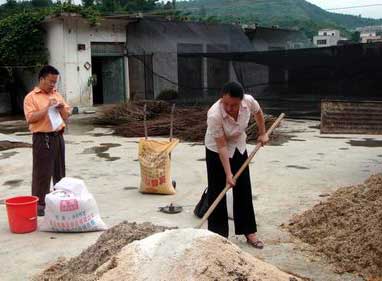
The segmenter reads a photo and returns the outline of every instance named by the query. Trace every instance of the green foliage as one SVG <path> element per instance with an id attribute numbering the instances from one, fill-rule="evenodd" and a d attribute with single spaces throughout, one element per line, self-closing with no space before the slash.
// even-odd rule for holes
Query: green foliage
<path id="1" fill-rule="evenodd" d="M 14 0 L 7 0 L 6 3 L 0 6 L 0 65 L 13 66 L 17 65 L 38 66 L 47 63 L 48 57 L 48 52 L 44 45 L 44 31 L 40 25 L 46 16 L 58 16 L 62 13 L 76 13 L 81 15 L 88 20 L 91 25 L 96 25 L 100 21 L 102 13 L 111 13 L 119 11 L 147 11 L 155 9 L 157 0 L 83 0 L 83 6 L 78 5 L 74 5 L 69 2 L 52 4 L 52 0 L 36 0 L 17 2 Z"/>
<path id="2" fill-rule="evenodd" d="M 130 11 L 134 12 L 141 11 L 143 12 L 155 9 L 158 1 L 156 0 L 82 0 L 84 6 L 74 5 L 69 2 L 52 4 L 52 0 L 36 0 L 17 2 L 14 0 L 7 0 L 7 2 L 0 6 L 0 65 L 13 66 L 17 65 L 32 66 L 39 66 L 48 62 L 48 52 L 44 45 L 44 31 L 40 25 L 46 16 L 58 16 L 62 13 L 76 13 L 82 15 L 92 25 L 96 25 L 100 21 L 102 13 L 111 13 L 119 11 Z"/>
<path id="3" fill-rule="evenodd" d="M 120 0 L 120 2 L 121 6 L 125 7 L 127 11 L 132 12 L 137 12 L 137 11 L 141 12 L 145 12 L 154 10 L 156 8 L 158 0 Z"/>
<path id="4" fill-rule="evenodd" d="M 90 7 L 94 5 L 95 1 L 93 0 L 83 0 L 81 1 L 83 6 L 87 8 L 88 7 Z"/>
<path id="5" fill-rule="evenodd" d="M 353 32 L 351 35 L 350 40 L 355 43 L 359 43 L 361 40 L 360 36 L 360 32 L 356 31 L 357 32 Z"/>
<path id="6" fill-rule="evenodd" d="M 13 9 L 15 9 L 18 5 L 17 1 L 15 0 L 7 0 L 6 3 L 5 5 L 4 3 L 4 8 Z"/>
<path id="7" fill-rule="evenodd" d="M 24 10 L 32 8 L 31 3 L 29 2 L 18 2 L 15 0 L 6 0 L 8 1 L 4 4 L 0 6 L 0 19 L 3 19 L 8 16 L 18 13 L 23 12 Z"/>
<path id="8" fill-rule="evenodd" d="M 27 13 L 22 13 L 10 16 L 0 21 L 0 65 L 40 65 L 47 62 L 47 51 L 44 45 L 44 33 L 40 26 L 40 24 L 44 17 L 41 13 L 31 12 Z"/>
<path id="9" fill-rule="evenodd" d="M 103 12 L 109 13 L 113 13 L 119 10 L 122 10 L 121 6 L 118 0 L 101 0 L 98 4 L 98 9 Z"/>
<path id="10" fill-rule="evenodd" d="M 44 8 L 52 6 L 53 4 L 51 0 L 31 0 L 31 3 L 33 7 L 40 8 Z"/>
<path id="11" fill-rule="evenodd" d="M 164 4 L 163 9 L 168 10 L 174 9 L 173 3 L 172 3 L 169 1 L 167 1 L 165 5 Z"/>
<path id="12" fill-rule="evenodd" d="M 91 25 L 95 25 L 98 24 L 101 18 L 101 12 L 98 10 L 93 6 L 85 7 L 68 3 L 63 3 L 65 4 L 58 4 L 56 5 L 52 8 L 45 11 L 45 15 L 59 15 L 62 13 L 75 13 L 79 14 L 87 20 Z"/>
<path id="13" fill-rule="evenodd" d="M 45 17 L 51 15 L 58 15 L 65 12 L 70 13 L 76 13 L 80 14 L 92 24 L 96 24 L 100 18 L 100 13 L 93 7 L 83 7 L 66 3 L 64 4 L 57 4 L 51 7 L 46 8 L 32 9 L 19 11 L 17 7 L 12 7 L 12 12 L 3 19 L 0 20 L 0 65 L 13 66 L 17 65 L 30 66 L 39 66 L 48 62 L 48 52 L 44 44 L 44 31 L 41 26 L 41 24 Z"/>
<path id="14" fill-rule="evenodd" d="M 145 12 L 152 11 L 159 7 L 158 0 L 95 0 L 95 7 L 100 11 L 104 13 L 137 12 Z M 92 1 L 90 0 L 82 0 L 85 1 Z M 165 5 L 162 5 L 164 9 Z"/>
<path id="15" fill-rule="evenodd" d="M 160 10 L 153 12 L 153 15 L 164 17 L 176 21 L 181 21 L 185 22 L 193 20 L 194 21 L 199 20 L 194 17 L 190 17 L 191 13 L 186 12 L 182 12 L 178 10 L 174 10 L 165 9 L 161 10 Z"/>

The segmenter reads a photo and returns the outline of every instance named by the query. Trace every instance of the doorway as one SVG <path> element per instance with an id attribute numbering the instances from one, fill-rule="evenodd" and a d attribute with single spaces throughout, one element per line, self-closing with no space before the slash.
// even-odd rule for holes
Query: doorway
<path id="1" fill-rule="evenodd" d="M 124 45 L 121 43 L 92 43 L 92 72 L 93 104 L 111 104 L 124 102 L 126 101 L 125 86 L 125 78 L 124 49 Z"/>

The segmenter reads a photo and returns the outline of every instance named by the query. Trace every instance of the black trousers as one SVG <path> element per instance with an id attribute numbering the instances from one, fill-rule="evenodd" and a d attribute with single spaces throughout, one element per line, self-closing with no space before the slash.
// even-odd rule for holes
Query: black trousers
<path id="1" fill-rule="evenodd" d="M 38 205 L 45 206 L 45 196 L 49 193 L 51 180 L 53 176 L 53 184 L 55 184 L 65 176 L 65 145 L 62 132 L 56 132 L 52 133 L 33 133 L 33 161 L 32 184 L 32 195 L 39 197 Z"/>
<path id="2" fill-rule="evenodd" d="M 237 180 L 234 188 L 233 186 L 233 209 L 235 232 L 238 235 L 245 235 L 257 232 L 256 220 L 252 200 L 252 194 L 249 169 L 248 166 Z M 224 169 L 218 154 L 206 148 L 206 157 L 208 180 L 208 193 L 207 193 L 209 205 L 213 203 L 220 193 L 224 188 L 226 184 L 226 177 Z M 225 196 L 208 219 L 208 229 L 225 237 L 228 237 L 229 233 L 228 219 L 226 198 Z M 233 174 L 237 172 L 248 157 L 247 151 L 243 154 L 236 150 L 233 157 L 230 160 L 231 169 Z"/>

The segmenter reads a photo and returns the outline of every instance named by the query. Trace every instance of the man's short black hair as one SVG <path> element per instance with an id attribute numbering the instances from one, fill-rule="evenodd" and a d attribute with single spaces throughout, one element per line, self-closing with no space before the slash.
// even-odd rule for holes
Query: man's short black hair
<path id="1" fill-rule="evenodd" d="M 241 85 L 235 82 L 229 82 L 225 84 L 222 89 L 221 92 L 223 95 L 228 94 L 229 96 L 241 99 L 243 99 L 244 93 L 243 89 Z"/>
<path id="2" fill-rule="evenodd" d="M 38 75 L 38 79 L 44 78 L 50 74 L 55 75 L 59 75 L 59 73 L 57 69 L 50 65 L 46 65 L 44 66 L 43 66 Z"/>

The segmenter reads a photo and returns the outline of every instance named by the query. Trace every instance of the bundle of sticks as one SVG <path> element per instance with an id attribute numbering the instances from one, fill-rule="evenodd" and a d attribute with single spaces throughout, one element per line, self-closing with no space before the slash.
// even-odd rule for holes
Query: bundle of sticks
<path id="1" fill-rule="evenodd" d="M 149 136 L 169 136 L 170 132 L 171 108 L 171 104 L 160 101 L 143 101 L 141 102 L 132 102 L 112 107 L 104 110 L 98 118 L 98 123 L 115 125 L 115 134 L 126 137 L 144 137 L 144 113 L 143 109 L 145 102 L 147 105 L 147 127 Z M 175 137 L 188 142 L 203 142 L 207 126 L 206 122 L 208 106 L 178 106 L 175 111 L 174 115 L 173 132 Z M 248 142 L 254 142 L 258 136 L 256 123 L 252 119 L 247 130 Z M 265 116 L 266 127 L 269 128 L 276 119 L 274 116 Z"/>

